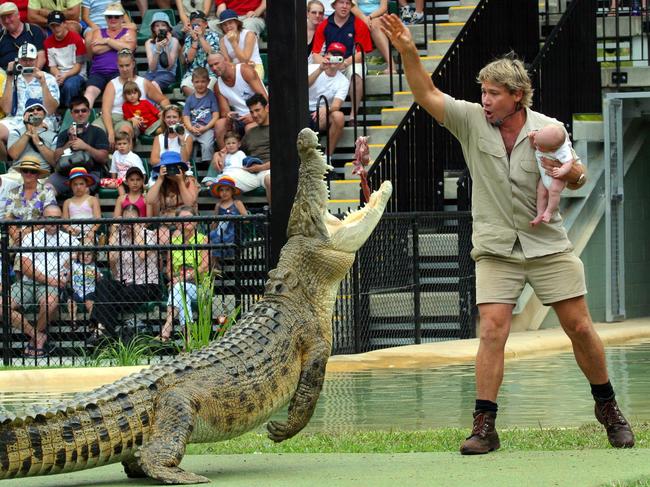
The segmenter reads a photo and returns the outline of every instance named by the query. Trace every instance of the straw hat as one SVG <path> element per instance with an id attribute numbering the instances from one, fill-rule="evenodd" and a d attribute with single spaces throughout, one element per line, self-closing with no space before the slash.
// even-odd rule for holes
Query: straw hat
<path id="1" fill-rule="evenodd" d="M 22 158 L 18 163 L 11 166 L 18 171 L 27 170 L 33 170 L 38 171 L 39 177 L 50 174 L 48 170 L 41 167 L 41 161 L 34 156 L 27 155 Z"/>

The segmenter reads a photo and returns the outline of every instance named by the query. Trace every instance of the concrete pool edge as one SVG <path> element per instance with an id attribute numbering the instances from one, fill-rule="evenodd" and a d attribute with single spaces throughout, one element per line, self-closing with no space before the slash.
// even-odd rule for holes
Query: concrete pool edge
<path id="1" fill-rule="evenodd" d="M 478 339 L 468 339 L 397 347 L 352 355 L 337 355 L 330 358 L 327 368 L 328 372 L 345 372 L 378 369 L 403 368 L 420 368 L 435 367 L 473 361 L 478 345 Z M 0 372 L 0 391 L 22 392 L 47 390 L 53 392 L 61 392 L 87 390 L 109 383 L 136 371 L 142 370 L 145 366 L 129 367 L 77 368 L 32 369 L 26 370 L 10 370 Z M 512 333 L 506 346 L 506 359 L 516 359 L 563 352 L 571 349 L 570 341 L 560 328 Z M 650 318 L 629 319 L 622 323 L 601 323 L 594 325 L 605 344 L 619 344 L 650 339 Z"/>

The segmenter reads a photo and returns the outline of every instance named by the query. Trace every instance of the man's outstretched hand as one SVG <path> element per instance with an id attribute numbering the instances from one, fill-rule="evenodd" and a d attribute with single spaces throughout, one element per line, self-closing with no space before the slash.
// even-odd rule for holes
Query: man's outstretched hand
<path id="1" fill-rule="evenodd" d="M 401 54 L 414 44 L 413 43 L 411 33 L 409 29 L 404 25 L 396 14 L 390 14 L 379 17 L 381 30 L 386 34 L 390 41 Z"/>

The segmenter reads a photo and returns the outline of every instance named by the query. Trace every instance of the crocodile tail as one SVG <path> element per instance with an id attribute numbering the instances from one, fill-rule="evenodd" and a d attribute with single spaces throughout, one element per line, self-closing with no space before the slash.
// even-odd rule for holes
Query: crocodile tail
<path id="1" fill-rule="evenodd" d="M 134 449 L 142 444 L 148 434 L 153 402 L 150 391 L 144 388 L 130 393 L 119 394 L 110 400 L 93 401 L 90 397 L 83 405 L 73 406 L 63 405 L 58 408 L 18 418 L 0 418 L 0 479 L 61 473 L 95 467 L 123 460 L 133 455 Z"/>

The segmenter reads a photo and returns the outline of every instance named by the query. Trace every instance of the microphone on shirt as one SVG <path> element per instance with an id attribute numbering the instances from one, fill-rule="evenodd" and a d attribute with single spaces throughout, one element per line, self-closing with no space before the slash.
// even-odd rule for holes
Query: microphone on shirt
<path id="1" fill-rule="evenodd" d="M 493 122 L 491 122 L 491 125 L 498 128 L 498 127 L 502 126 L 505 121 L 512 116 L 518 112 L 522 108 L 520 104 L 518 103 L 514 111 L 507 115 L 501 119 L 498 119 Z"/>

